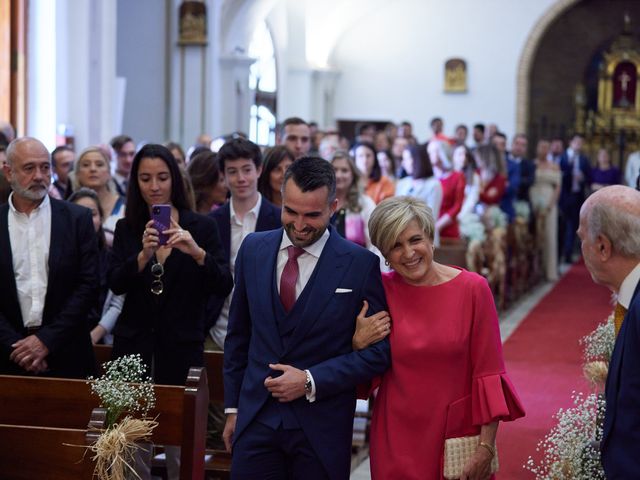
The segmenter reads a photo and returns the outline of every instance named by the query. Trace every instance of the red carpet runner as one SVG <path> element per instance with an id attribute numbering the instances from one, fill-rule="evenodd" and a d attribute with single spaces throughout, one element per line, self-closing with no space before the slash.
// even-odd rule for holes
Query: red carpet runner
<path id="1" fill-rule="evenodd" d="M 503 346 L 507 370 L 520 396 L 526 411 L 526 417 L 517 421 L 500 424 L 497 441 L 500 460 L 500 469 L 497 480 L 532 479 L 533 475 L 522 467 L 530 455 L 536 458 L 535 451 L 537 443 L 547 434 L 556 421 L 552 417 L 558 410 L 572 405 L 572 391 L 588 393 L 589 388 L 582 375 L 582 352 L 577 340 L 590 332 L 611 313 L 609 290 L 593 283 L 585 265 L 577 264 L 570 270 L 527 316 Z"/>

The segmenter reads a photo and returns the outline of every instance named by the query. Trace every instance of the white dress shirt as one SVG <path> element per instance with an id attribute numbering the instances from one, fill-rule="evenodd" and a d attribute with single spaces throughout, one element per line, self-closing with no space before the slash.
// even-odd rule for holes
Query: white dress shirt
<path id="1" fill-rule="evenodd" d="M 258 200 L 252 209 L 246 212 L 242 220 L 237 216 L 233 204 L 233 196 L 229 202 L 230 210 L 230 254 L 229 265 L 232 276 L 235 278 L 234 271 L 237 254 L 244 238 L 251 233 L 255 232 L 258 217 L 262 202 L 262 196 L 258 193 Z M 225 300 L 222 310 L 215 324 L 210 330 L 210 334 L 212 338 L 219 347 L 223 350 L 227 331 L 230 305 L 233 293 L 233 289 Z"/>
<path id="2" fill-rule="evenodd" d="M 317 264 L 319 258 L 329 237 L 329 230 L 326 228 L 321 237 L 314 243 L 304 248 L 305 252 L 297 258 L 299 271 L 298 278 L 296 282 L 296 300 L 304 289 L 310 278 Z M 280 280 L 285 266 L 288 260 L 288 247 L 293 245 L 287 234 L 283 231 L 282 239 L 278 253 L 277 262 L 277 276 L 276 274 L 278 293 L 280 292 Z"/>
<path id="3" fill-rule="evenodd" d="M 636 287 L 640 281 L 640 262 L 627 276 L 622 283 L 618 293 L 618 297 L 617 301 L 624 307 L 628 310 Z"/>
<path id="4" fill-rule="evenodd" d="M 41 325 L 45 299 L 48 285 L 48 266 L 51 232 L 51 208 L 49 197 L 45 196 L 41 204 L 28 215 L 17 211 L 13 205 L 13 192 L 9 198 L 8 226 L 14 272 L 18 298 L 24 327 L 37 327 Z"/>

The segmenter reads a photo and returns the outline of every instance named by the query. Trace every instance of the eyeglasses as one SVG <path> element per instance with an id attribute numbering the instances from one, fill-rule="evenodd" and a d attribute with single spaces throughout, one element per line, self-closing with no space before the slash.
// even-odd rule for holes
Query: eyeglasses
<path id="1" fill-rule="evenodd" d="M 162 264 L 158 263 L 154 263 L 151 267 L 151 273 L 154 277 L 154 279 L 151 283 L 151 287 L 150 289 L 153 294 L 158 295 L 162 294 L 164 289 L 163 283 L 161 279 L 164 273 L 164 269 Z"/>

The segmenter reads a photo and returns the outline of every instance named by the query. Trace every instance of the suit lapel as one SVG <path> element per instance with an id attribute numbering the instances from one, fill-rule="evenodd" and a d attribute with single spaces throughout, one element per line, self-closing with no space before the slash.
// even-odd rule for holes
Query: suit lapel
<path id="1" fill-rule="evenodd" d="M 6 204 L 0 208 L 0 278 L 7 279 L 12 279 L 5 284 L 8 288 L 7 294 L 17 302 L 17 289 L 15 281 L 15 273 L 13 269 L 13 263 L 8 224 L 9 205 Z"/>
<path id="2" fill-rule="evenodd" d="M 269 331 L 279 354 L 283 350 L 283 345 L 281 340 L 274 310 L 274 301 L 279 301 L 279 299 L 272 298 L 273 284 L 275 280 L 276 262 L 279 246 L 282 238 L 283 230 L 280 229 L 262 238 L 262 248 L 258 248 L 252 255 L 253 260 L 251 269 L 245 268 L 245 283 L 252 286 L 256 291 L 259 304 L 257 310 L 264 313 L 260 321 L 269 322 L 266 326 L 266 331 Z M 254 275 L 246 275 L 251 272 Z M 254 318 L 252 321 L 259 320 Z M 249 302 L 252 296 L 249 296 Z"/>
<path id="3" fill-rule="evenodd" d="M 341 247 L 340 242 L 344 242 L 335 231 L 331 229 L 329 238 L 319 259 L 312 277 L 315 276 L 313 283 L 309 282 L 305 288 L 311 288 L 299 322 L 287 346 L 287 352 L 300 342 L 318 320 L 327 303 L 334 298 L 336 289 L 340 284 L 352 260 L 351 255 Z"/>
<path id="4" fill-rule="evenodd" d="M 640 291 L 640 282 L 636 287 L 630 303 L 629 308 L 623 320 L 621 328 L 616 339 L 614 348 L 609 365 L 609 370 L 606 383 L 607 413 L 605 420 L 603 435 L 603 443 L 605 442 L 615 421 L 617 400 L 620 384 L 620 377 L 625 344 L 625 340 L 628 323 L 629 312 L 636 298 Z"/>
<path id="5" fill-rule="evenodd" d="M 225 250 L 227 262 L 230 258 L 231 241 L 230 210 L 230 200 L 220 208 L 224 209 L 223 214 L 224 221 L 219 224 L 220 228 L 219 231 L 223 247 Z"/>
<path id="6" fill-rule="evenodd" d="M 271 219 L 273 213 L 266 199 L 263 196 L 258 216 L 256 223 L 255 231 L 262 231 L 269 230 L 268 226 L 272 224 Z"/>
<path id="7" fill-rule="evenodd" d="M 49 285 L 51 285 L 57 271 L 57 267 L 61 257 L 66 233 L 67 223 L 64 218 L 64 208 L 60 201 L 53 199 L 50 200 L 51 210 L 51 227 L 50 244 L 48 266 L 49 266 L 48 279 Z"/>

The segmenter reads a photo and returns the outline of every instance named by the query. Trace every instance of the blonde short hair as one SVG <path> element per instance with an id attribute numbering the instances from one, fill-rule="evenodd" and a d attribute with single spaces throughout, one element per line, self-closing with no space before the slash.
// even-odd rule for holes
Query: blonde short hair
<path id="1" fill-rule="evenodd" d="M 371 241 L 385 257 L 393 247 L 398 238 L 411 222 L 415 221 L 433 243 L 435 231 L 435 220 L 431 209 L 422 201 L 410 196 L 399 196 L 387 199 L 378 204 L 372 213 L 369 220 L 369 230 Z"/>

